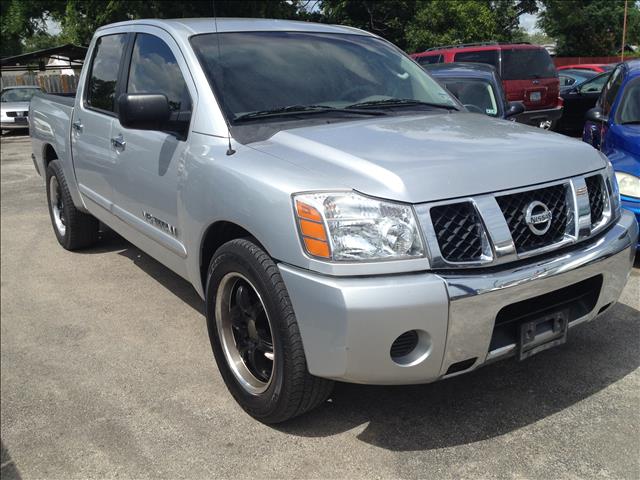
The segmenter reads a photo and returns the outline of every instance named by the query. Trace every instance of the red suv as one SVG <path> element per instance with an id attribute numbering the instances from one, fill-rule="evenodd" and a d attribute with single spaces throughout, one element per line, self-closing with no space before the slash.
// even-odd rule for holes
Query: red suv
<path id="1" fill-rule="evenodd" d="M 437 63 L 464 62 L 486 63 L 494 66 L 500 74 L 508 101 L 522 101 L 526 110 L 516 118 L 520 122 L 545 128 L 551 128 L 562 115 L 562 101 L 559 97 L 559 81 L 557 71 L 549 54 L 543 47 L 525 43 L 513 44 L 491 43 L 467 44 L 433 48 L 421 53 L 410 55 L 421 65 Z"/>

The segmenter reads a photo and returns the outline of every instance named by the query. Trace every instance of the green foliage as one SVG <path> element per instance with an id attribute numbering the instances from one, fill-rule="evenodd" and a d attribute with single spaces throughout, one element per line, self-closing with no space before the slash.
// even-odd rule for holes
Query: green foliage
<path id="1" fill-rule="evenodd" d="M 143 18 L 169 18 L 212 17 L 214 12 L 212 0 L 171 1 L 167 0 L 1 0 L 1 53 L 2 57 L 68 42 L 80 45 L 87 45 L 96 29 L 105 24 L 121 21 Z M 304 0 L 215 0 L 215 14 L 220 17 L 297 18 L 313 18 L 314 14 L 309 13 L 300 8 L 308 3 Z M 52 37 L 46 33 L 46 19 L 59 22 L 62 32 L 58 37 Z"/>
<path id="2" fill-rule="evenodd" d="M 44 35 L 46 29 L 45 20 L 55 11 L 60 9 L 64 6 L 64 2 L 59 0 L 33 0 L 29 1 L 9 0 L 1 0 L 0 5 L 0 57 L 21 54 L 25 47 L 24 41 L 29 38 Z"/>
<path id="3" fill-rule="evenodd" d="M 614 55 L 621 49 L 621 44 L 624 9 L 624 0 L 541 0 L 543 7 L 538 24 L 548 35 L 557 39 L 557 55 L 562 56 L 599 56 Z M 640 44 L 640 8 L 636 1 L 628 1 L 627 44 Z"/>
<path id="4" fill-rule="evenodd" d="M 536 13 L 541 6 L 539 25 L 547 36 L 557 39 L 559 55 L 614 55 L 620 48 L 624 0 L 215 0 L 215 15 L 220 16 L 299 19 L 355 26 L 379 35 L 408 51 L 420 51 L 433 46 L 464 42 L 493 41 L 531 41 L 538 43 L 545 41 L 545 37 L 533 38 L 519 27 L 519 16 L 524 13 Z M 212 0 L 177 1 L 171 0 L 0 0 L 0 56 L 6 56 L 66 43 L 87 45 L 96 29 L 104 24 L 131 19 L 149 18 L 211 17 L 214 13 Z M 629 0 L 628 43 L 640 44 L 640 2 Z M 60 35 L 52 36 L 46 31 L 47 21 L 57 22 L 61 28 Z"/>
<path id="5" fill-rule="evenodd" d="M 523 13 L 533 13 L 537 11 L 536 0 L 323 0 L 321 4 L 325 21 L 353 26 L 373 32 L 387 39 L 408 51 L 420 51 L 433 46 L 463 42 L 519 40 L 523 33 L 519 26 L 519 16 Z"/>
<path id="6" fill-rule="evenodd" d="M 407 26 L 415 19 L 417 4 L 416 0 L 321 0 L 322 21 L 329 23 L 352 26 L 372 32 L 392 42 L 401 48 L 406 49 L 408 44 L 406 32 Z"/>

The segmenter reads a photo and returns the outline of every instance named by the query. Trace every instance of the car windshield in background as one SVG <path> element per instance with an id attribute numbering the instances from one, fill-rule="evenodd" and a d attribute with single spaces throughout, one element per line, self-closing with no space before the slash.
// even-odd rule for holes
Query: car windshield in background
<path id="1" fill-rule="evenodd" d="M 17 88 L 15 89 L 9 89 L 3 92 L 1 96 L 1 102 L 29 102 L 34 95 L 39 91 L 37 88 Z"/>
<path id="2" fill-rule="evenodd" d="M 494 117 L 498 116 L 498 106 L 495 93 L 493 87 L 490 82 L 480 79 L 462 79 L 440 78 L 441 83 L 444 83 L 445 87 L 464 105 L 472 112 L 483 113 Z"/>
<path id="3" fill-rule="evenodd" d="M 528 49 L 506 49 L 502 51 L 502 78 L 505 80 L 519 80 L 556 77 L 557 75 L 554 65 L 547 51 L 541 48 Z"/>
<path id="4" fill-rule="evenodd" d="M 191 38 L 191 43 L 228 118 L 233 123 L 240 119 L 251 120 L 276 116 L 294 119 L 304 115 L 330 114 L 339 112 L 354 113 L 375 109 L 379 111 L 393 109 L 404 111 L 445 108 L 450 110 L 458 105 L 453 98 L 418 65 L 385 41 L 364 35 L 272 31 L 268 32 L 238 32 L 198 35 Z"/>

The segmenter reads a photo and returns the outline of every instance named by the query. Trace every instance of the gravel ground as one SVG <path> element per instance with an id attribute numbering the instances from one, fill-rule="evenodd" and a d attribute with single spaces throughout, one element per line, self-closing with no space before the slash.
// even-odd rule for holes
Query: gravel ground
<path id="1" fill-rule="evenodd" d="M 329 403 L 310 414 L 275 428 L 256 423 L 237 406 L 223 384 L 212 358 L 200 299 L 189 284 L 116 235 L 107 233 L 99 247 L 80 253 L 69 253 L 57 245 L 47 213 L 43 183 L 33 169 L 28 138 L 12 134 L 1 141 L 1 398 L 2 478 L 252 478 L 591 478 L 640 479 L 640 270 L 635 269 L 620 302 L 598 320 L 571 331 L 569 343 L 520 363 L 508 359 L 469 374 L 434 384 L 408 387 L 374 387 L 339 384 Z"/>

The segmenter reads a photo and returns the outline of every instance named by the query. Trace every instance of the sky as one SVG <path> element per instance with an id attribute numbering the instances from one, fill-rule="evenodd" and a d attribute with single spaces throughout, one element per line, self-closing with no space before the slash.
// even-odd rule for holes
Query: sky
<path id="1" fill-rule="evenodd" d="M 537 15 L 531 14 L 522 14 L 519 19 L 520 25 L 523 28 L 529 33 L 537 33 L 541 31 L 536 28 Z"/>

